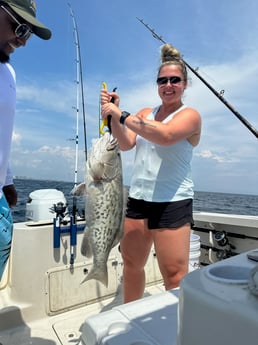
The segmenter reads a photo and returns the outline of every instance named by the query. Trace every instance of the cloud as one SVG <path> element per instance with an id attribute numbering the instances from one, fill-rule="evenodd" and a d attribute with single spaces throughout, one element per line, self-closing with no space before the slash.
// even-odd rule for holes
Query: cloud
<path id="1" fill-rule="evenodd" d="M 224 156 L 213 153 L 209 150 L 203 150 L 203 151 L 195 153 L 196 158 L 197 157 L 200 157 L 206 159 L 210 159 L 215 161 L 219 163 L 235 163 L 240 161 L 234 158 L 230 157 L 229 157 L 225 155 Z"/>
<path id="2" fill-rule="evenodd" d="M 46 88 L 47 92 L 41 92 L 40 84 L 34 83 L 34 85 L 24 84 L 19 94 L 18 113 L 25 107 L 27 116 L 31 114 L 29 127 L 24 125 L 24 121 L 19 122 L 19 126 L 16 130 L 16 138 L 14 145 L 19 143 L 20 153 L 17 146 L 13 156 L 14 167 L 24 168 L 25 154 L 32 158 L 30 171 L 28 163 L 27 170 L 28 176 L 39 176 L 50 177 L 55 169 L 56 178 L 73 180 L 74 164 L 74 145 L 67 146 L 67 140 L 75 134 L 75 115 L 71 116 L 67 109 L 74 101 L 74 97 L 69 96 L 72 89 L 71 84 L 67 82 L 58 85 L 52 94 L 53 85 L 52 81 Z M 220 174 L 219 170 L 214 171 L 214 163 L 221 167 L 221 174 L 225 172 L 225 164 L 236 171 L 244 158 L 254 159 L 257 154 L 257 146 L 253 146 L 253 139 L 244 126 L 196 77 L 192 75 L 190 84 L 185 96 L 185 103 L 199 110 L 202 116 L 203 125 L 201 142 L 194 152 L 199 164 L 206 164 L 205 170 L 210 169 L 209 174 Z M 198 70 L 212 84 L 218 85 L 215 80 L 219 80 L 220 89 L 226 89 L 226 95 L 242 108 L 244 113 L 253 108 L 255 93 L 242 86 L 247 79 L 253 90 L 258 83 L 255 77 L 255 72 L 258 64 L 249 64 L 242 72 L 238 73 L 243 64 L 243 58 L 230 64 L 206 65 Z M 129 80 L 126 86 L 120 87 L 119 92 L 121 99 L 121 108 L 134 113 L 143 107 L 156 105 L 160 103 L 152 71 L 145 70 Z M 86 100 L 87 117 L 88 149 L 91 145 L 91 139 L 98 136 L 98 91 L 95 86 L 94 90 L 88 89 Z M 124 180 L 128 184 L 130 180 L 135 151 L 122 153 L 123 160 Z M 84 157 L 82 147 L 84 133 L 80 133 L 80 154 L 82 162 Z M 62 117 L 62 121 L 58 123 L 55 116 L 58 111 Z M 83 180 L 84 162 L 80 166 L 80 175 Z M 246 172 L 241 169 L 242 176 L 249 172 L 248 164 L 246 164 Z M 255 116 L 252 111 L 249 121 L 253 121 Z M 23 164 L 17 164 L 22 157 Z M 55 100 L 59 100 L 55 109 Z M 91 104 L 87 103 L 89 98 Z M 110 82 L 109 87 L 113 87 Z M 24 148 L 26 144 L 26 152 Z"/>
<path id="3" fill-rule="evenodd" d="M 99 91 L 103 80 L 107 82 L 109 90 L 116 86 L 121 98 L 121 109 L 134 113 L 147 106 L 153 106 L 160 103 L 155 82 L 159 60 L 160 45 L 144 27 L 136 21 L 135 17 L 143 18 L 155 31 L 182 51 L 184 58 L 219 93 L 223 90 L 223 98 L 255 128 L 258 129 L 258 118 L 256 113 L 258 81 L 257 39 L 258 21 L 256 20 L 258 5 L 257 0 L 250 0 L 247 7 L 244 1 L 221 1 L 216 2 L 197 0 L 193 2 L 184 0 L 175 4 L 168 0 L 164 0 L 161 7 L 157 0 L 149 2 L 132 0 L 134 4 L 117 5 L 115 13 L 109 3 L 103 3 L 100 14 L 98 5 L 93 3 L 86 8 L 91 14 L 86 23 L 82 14 L 85 4 L 73 5 L 78 22 L 83 63 L 86 119 L 88 150 L 92 139 L 98 137 L 99 115 Z M 74 165 L 74 143 L 69 140 L 75 137 L 76 125 L 76 91 L 74 54 L 75 50 L 72 34 L 72 25 L 65 6 L 61 7 L 53 3 L 53 11 L 49 14 L 49 9 L 43 1 L 42 8 L 49 22 L 53 24 L 53 39 L 43 43 L 39 40 L 32 38 L 25 50 L 18 50 L 14 55 L 14 61 L 17 68 L 17 113 L 13 143 L 12 162 L 14 173 L 34 177 L 42 176 L 49 178 L 54 175 L 61 179 L 73 181 Z M 185 94 L 184 101 L 187 105 L 197 109 L 202 117 L 202 135 L 200 143 L 194 150 L 193 167 L 197 186 L 201 191 L 204 187 L 209 190 L 230 188 L 234 191 L 243 190 L 258 194 L 258 186 L 256 182 L 250 187 L 242 182 L 257 179 L 258 163 L 258 150 L 257 139 L 243 123 L 193 74 L 189 72 L 191 81 Z M 133 152 L 122 152 L 124 171 L 124 181 L 130 181 L 134 156 Z M 80 173 L 83 179 L 84 163 L 83 141 L 84 137 L 80 103 L 79 143 L 80 147 Z M 110 22 L 108 12 L 116 18 L 123 19 L 123 28 L 120 20 Z M 58 23 L 53 16 L 57 9 L 60 17 Z M 189 25 L 182 26 L 182 17 Z M 94 25 L 94 35 L 90 34 Z M 160 16 L 156 15 L 159 10 Z"/>
<path id="4" fill-rule="evenodd" d="M 17 145 L 19 145 L 21 141 L 22 138 L 20 134 L 15 131 L 13 131 L 12 138 L 12 142 Z"/>
<path id="5" fill-rule="evenodd" d="M 67 110 L 72 108 L 72 106 L 76 104 L 76 96 L 74 84 L 68 81 L 64 80 L 57 80 L 50 82 L 46 83 L 45 82 L 43 88 L 39 81 L 23 80 L 17 86 L 17 101 L 18 109 L 22 107 L 23 109 L 23 105 L 28 103 L 29 105 L 26 111 L 29 112 L 37 112 L 41 109 L 57 113 L 66 113 L 68 117 L 72 112 Z"/>

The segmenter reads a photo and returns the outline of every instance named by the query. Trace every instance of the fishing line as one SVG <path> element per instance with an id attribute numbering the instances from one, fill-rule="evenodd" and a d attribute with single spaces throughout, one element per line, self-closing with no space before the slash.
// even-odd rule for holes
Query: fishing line
<path id="1" fill-rule="evenodd" d="M 188 69 L 197 76 L 222 103 L 243 123 L 255 136 L 257 139 L 258 137 L 258 133 L 257 129 L 248 122 L 239 112 L 234 109 L 232 105 L 227 102 L 223 96 L 224 92 L 224 89 L 219 92 L 214 89 L 197 71 L 199 69 L 196 69 L 192 68 L 182 57 L 182 60 Z M 166 43 L 161 36 L 156 33 L 154 29 L 150 28 L 148 24 L 146 24 L 143 20 L 136 17 L 138 21 L 139 21 L 151 32 L 153 37 L 158 40 L 165 44 L 167 44 Z"/>

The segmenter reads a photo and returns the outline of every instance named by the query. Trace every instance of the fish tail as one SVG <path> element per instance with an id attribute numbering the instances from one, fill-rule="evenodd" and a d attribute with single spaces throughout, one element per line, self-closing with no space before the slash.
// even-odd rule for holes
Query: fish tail
<path id="1" fill-rule="evenodd" d="M 84 279 L 81 283 L 82 284 L 87 281 L 93 279 L 100 281 L 101 283 L 107 287 L 108 287 L 108 276 L 107 265 L 103 265 L 100 269 L 100 267 L 93 267 L 91 271 L 89 273 Z"/>

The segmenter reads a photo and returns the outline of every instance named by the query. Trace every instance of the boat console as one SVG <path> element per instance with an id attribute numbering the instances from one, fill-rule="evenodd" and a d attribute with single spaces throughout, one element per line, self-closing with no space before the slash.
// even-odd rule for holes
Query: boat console
<path id="1" fill-rule="evenodd" d="M 190 272 L 184 279 L 178 291 L 171 290 L 130 303 L 116 307 L 109 311 L 88 318 L 83 325 L 81 339 L 83 345 L 191 345 L 195 344 L 202 345 L 232 344 L 236 345 L 251 344 L 256 344 L 258 337 L 258 265 L 257 258 L 258 250 L 254 250 Z"/>

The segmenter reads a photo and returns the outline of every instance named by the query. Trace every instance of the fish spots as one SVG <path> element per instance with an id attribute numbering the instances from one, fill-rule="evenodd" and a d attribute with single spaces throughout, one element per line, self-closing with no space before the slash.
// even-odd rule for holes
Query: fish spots
<path id="1" fill-rule="evenodd" d="M 94 279 L 98 280 L 107 286 L 108 280 L 107 261 L 112 247 L 118 243 L 122 236 L 122 226 L 124 211 L 123 209 L 124 201 L 123 197 L 122 166 L 120 153 L 117 141 L 114 138 L 112 141 L 109 133 L 105 133 L 105 135 L 95 141 L 89 153 L 86 165 L 86 171 L 85 184 L 87 192 L 85 208 L 85 216 L 88 230 L 84 232 L 83 245 L 81 251 L 84 256 L 86 246 L 90 248 L 87 252 L 93 253 L 93 266 L 83 281 Z"/>

